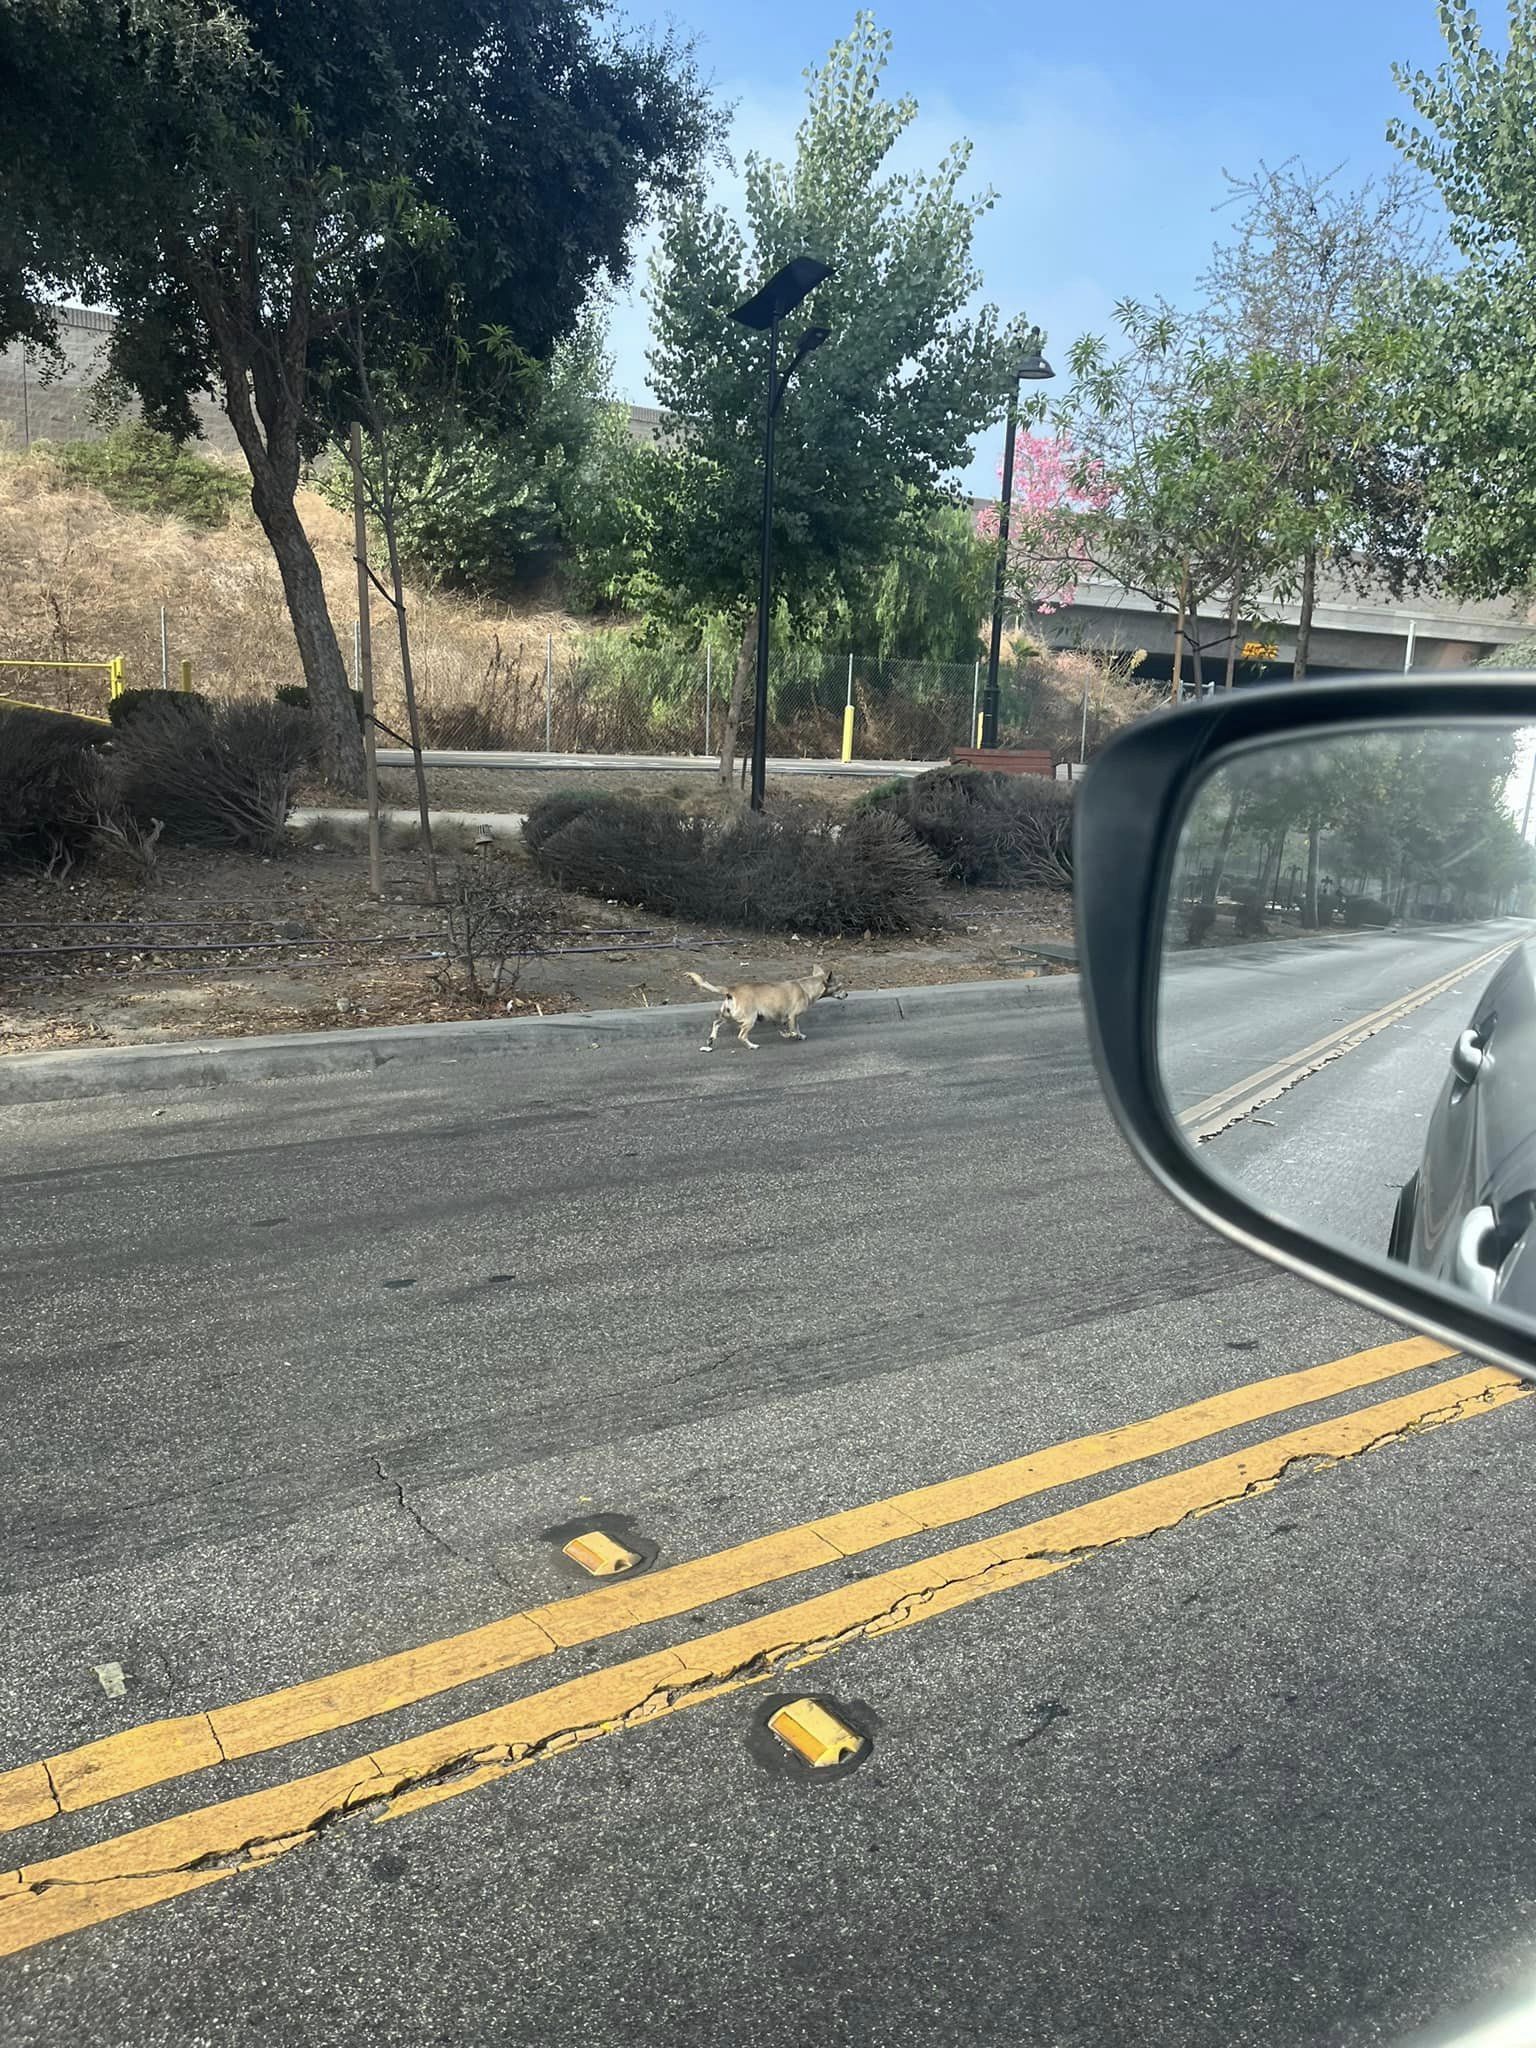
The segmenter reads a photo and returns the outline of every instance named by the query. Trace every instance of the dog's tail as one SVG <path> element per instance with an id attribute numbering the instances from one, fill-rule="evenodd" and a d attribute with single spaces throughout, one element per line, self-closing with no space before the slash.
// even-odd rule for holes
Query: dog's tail
<path id="1" fill-rule="evenodd" d="M 693 982 L 701 989 L 724 996 L 729 992 L 706 980 L 696 972 L 689 970 L 686 977 Z"/>

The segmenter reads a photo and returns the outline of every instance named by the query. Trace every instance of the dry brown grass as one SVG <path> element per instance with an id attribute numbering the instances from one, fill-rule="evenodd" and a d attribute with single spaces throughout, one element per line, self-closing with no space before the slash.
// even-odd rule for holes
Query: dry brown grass
<path id="1" fill-rule="evenodd" d="M 0 460 L 0 658 L 98 661 L 121 654 L 129 687 L 154 687 L 161 678 L 159 608 L 166 606 L 171 667 L 190 657 L 196 688 L 217 696 L 270 696 L 277 685 L 302 680 L 275 559 L 250 510 L 240 508 L 223 529 L 200 529 L 115 508 L 102 495 L 66 480 L 44 449 Z M 480 607 L 461 599 L 408 588 L 413 648 L 424 712 L 470 701 L 486 677 L 513 664 L 541 677 L 545 635 L 555 635 L 557 659 L 582 629 L 568 614 L 543 605 Z M 351 667 L 351 623 L 357 610 L 351 522 L 310 491 L 302 491 L 298 506 L 320 561 L 329 605 Z M 102 710 L 105 680 L 95 674 L 0 669 L 0 691 L 76 710 Z M 374 604 L 375 673 L 381 716 L 403 726 L 398 646 L 386 606 Z"/>
<path id="2" fill-rule="evenodd" d="M 196 689 L 213 696 L 271 696 L 277 686 L 303 680 L 274 557 L 249 508 L 241 504 L 223 528 L 202 528 L 119 508 L 71 478 L 42 447 L 26 455 L 0 453 L 0 659 L 101 660 L 121 654 L 129 687 L 155 687 L 161 679 L 159 611 L 166 606 L 172 674 L 189 657 Z M 430 746 L 540 748 L 544 744 L 545 636 L 552 637 L 555 751 L 672 753 L 702 749 L 702 689 L 677 689 L 670 660 L 654 650 L 622 647 L 619 661 L 611 625 L 600 638 L 584 622 L 545 602 L 493 605 L 408 585 L 407 597 L 424 735 Z M 1076 758 L 1084 679 L 1090 688 L 1089 751 L 1156 701 L 1153 694 L 1087 655 L 1067 653 L 1025 661 L 1038 682 L 1026 732 L 1004 735 Z M 961 698 L 860 696 L 859 750 L 867 756 L 943 760 L 969 724 L 969 690 Z M 321 566 L 330 608 L 350 670 L 357 599 L 351 519 L 305 490 L 298 505 Z M 83 712 L 106 708 L 102 674 L 0 669 L 0 693 Z M 835 757 L 842 737 L 840 707 L 815 711 L 789 703 L 776 711 L 768 751 Z M 390 608 L 376 598 L 372 611 L 379 717 L 398 734 L 406 730 L 398 645 Z"/>

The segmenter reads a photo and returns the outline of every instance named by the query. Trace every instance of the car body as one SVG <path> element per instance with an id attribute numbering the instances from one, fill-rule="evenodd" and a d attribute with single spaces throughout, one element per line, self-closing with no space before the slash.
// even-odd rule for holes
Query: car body
<path id="1" fill-rule="evenodd" d="M 1392 1257 L 1477 1297 L 1536 1317 L 1536 1144 L 1536 941 L 1518 944 L 1489 980 L 1464 1027 L 1447 1047 L 1447 1072 L 1429 1126 L 1419 1167 L 1400 1192 L 1388 1250 Z"/>

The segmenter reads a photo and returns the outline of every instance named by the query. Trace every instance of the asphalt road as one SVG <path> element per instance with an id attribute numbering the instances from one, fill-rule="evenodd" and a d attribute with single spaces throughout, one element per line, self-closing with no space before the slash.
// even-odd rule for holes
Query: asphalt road
<path id="1" fill-rule="evenodd" d="M 1205 1158 L 1263 1209 L 1380 1255 L 1388 1242 L 1398 1190 L 1419 1165 L 1426 1131 L 1445 1080 L 1451 1048 L 1505 955 L 1489 953 L 1533 936 L 1529 921 L 1505 919 L 1458 927 L 1410 927 L 1385 933 L 1341 934 L 1170 956 L 1160 1023 L 1164 1081 L 1171 1102 L 1179 1111 L 1362 1020 L 1389 1014 L 1371 1036 L 1206 1141 Z M 1394 1006 L 1444 982 L 1443 990 L 1398 1015 Z"/>
<path id="2" fill-rule="evenodd" d="M 0 1288 L 0 1770 L 406 1651 L 583 1590 L 549 1532 L 606 1510 L 673 1564 L 1396 1340 L 1402 1333 L 1244 1257 L 1181 1216 L 1131 1165 L 1102 1108 L 1071 1006 L 1019 1016 L 892 1023 L 706 1059 L 672 1045 L 579 1046 L 416 1073 L 0 1111 L 5 1256 Z M 1053 1573 L 849 1643 L 800 1673 L 735 1657 L 644 1719 L 421 1811 L 240 1831 L 179 1895 L 152 1902 L 195 1859 L 151 1836 L 93 1926 L 25 1942 L 0 1967 L 0 2042 L 13 2044 L 364 2043 L 1137 2044 L 1379 2043 L 1532 1967 L 1536 1881 L 1528 1500 L 1536 1403 L 1519 1402 L 1318 1467 L 1298 1456 L 1273 1492 L 1236 1484 L 1144 1540 L 1040 1543 Z M 739 1578 L 707 1602 L 313 1735 L 16 1827 L 0 1864 L 55 1868 L 22 1905 L 67 1917 L 79 1892 L 69 1852 L 288 1783 L 457 1720 L 729 1627 L 773 1627 L 779 1610 L 1031 1522 L 1242 1450 L 1468 1372 L 1448 1359 L 1018 1500 L 779 1577 Z M 803 1686 L 832 1693 L 875 1738 L 853 1774 L 805 1785 L 760 1762 L 763 1694 Z M 1283 1097 L 1289 1115 L 1368 1047 Z M 0 1876 L 0 1942 L 23 1890 Z"/>

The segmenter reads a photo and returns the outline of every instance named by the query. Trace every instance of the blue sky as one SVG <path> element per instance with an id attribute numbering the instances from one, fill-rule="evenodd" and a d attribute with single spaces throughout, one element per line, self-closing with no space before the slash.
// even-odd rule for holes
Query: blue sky
<path id="1" fill-rule="evenodd" d="M 1105 330 L 1113 304 L 1124 295 L 1189 302 L 1213 241 L 1222 231 L 1223 169 L 1241 172 L 1297 154 L 1317 169 L 1343 162 L 1353 183 L 1397 160 L 1384 135 L 1388 118 L 1408 107 L 1390 75 L 1393 61 L 1431 69 L 1443 53 L 1432 0 L 1108 0 L 1026 9 L 997 0 L 883 0 L 873 12 L 896 36 L 889 86 L 917 97 L 919 159 L 933 163 L 957 136 L 973 140 L 975 183 L 999 194 L 977 240 L 988 298 L 1045 324 L 1057 353 L 1079 332 Z M 802 102 L 802 75 L 851 24 L 854 8 L 818 0 L 671 0 L 670 18 L 698 38 L 701 64 L 724 101 L 735 106 L 732 148 L 789 156 Z M 612 331 L 619 395 L 646 399 L 643 248 L 634 286 L 616 306 Z M 979 452 L 968 481 L 981 492 L 993 489 L 1002 431 Z M 1502 7 L 1484 10 L 1496 31 Z"/>

